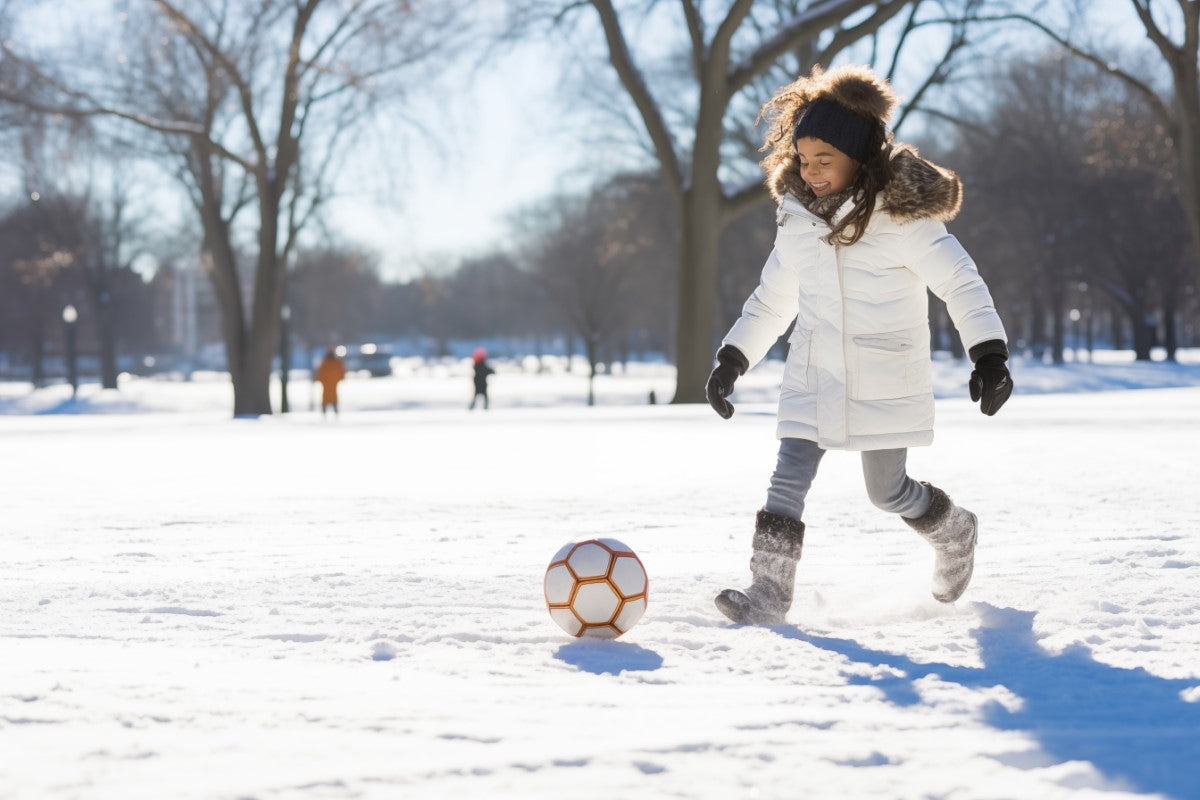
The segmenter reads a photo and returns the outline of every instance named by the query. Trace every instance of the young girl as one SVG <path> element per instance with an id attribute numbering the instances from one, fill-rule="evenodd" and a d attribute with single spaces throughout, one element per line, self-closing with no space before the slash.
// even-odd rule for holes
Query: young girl
<path id="1" fill-rule="evenodd" d="M 743 591 L 726 589 L 716 597 L 717 608 L 736 623 L 781 624 L 792 602 L 796 564 L 801 554 L 805 500 L 822 456 L 828 449 L 860 450 L 868 497 L 878 508 L 898 514 L 935 548 L 934 595 L 941 602 L 952 602 L 962 594 L 971 578 L 978 525 L 976 515 L 954 504 L 941 488 L 909 478 L 906 468 L 907 447 L 931 444 L 934 415 L 926 288 L 944 301 L 975 367 L 969 382 L 970 395 L 987 415 L 995 414 L 1011 394 L 1005 331 L 974 262 L 943 224 L 955 216 L 961 203 L 961 183 L 955 174 L 920 158 L 914 148 L 893 143 L 886 127 L 897 102 L 891 87 L 869 68 L 854 66 L 813 72 L 780 90 L 762 109 L 770 125 L 764 148 L 768 187 L 779 205 L 777 238 L 758 285 L 723 341 L 705 391 L 710 404 L 726 420 L 734 413 L 728 399 L 737 378 L 761 359 L 794 319 L 778 410 L 779 455 L 764 507 L 757 514 L 751 562 L 752 584 Z"/>

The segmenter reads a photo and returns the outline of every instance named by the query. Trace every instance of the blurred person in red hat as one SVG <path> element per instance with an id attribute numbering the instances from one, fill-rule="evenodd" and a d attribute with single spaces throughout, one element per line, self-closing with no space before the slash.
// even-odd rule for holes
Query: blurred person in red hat
<path id="1" fill-rule="evenodd" d="M 486 350 L 482 347 L 476 349 L 473 354 L 474 370 L 473 376 L 474 384 L 474 394 L 468 410 L 474 410 L 477 400 L 482 397 L 483 409 L 487 410 L 489 405 L 488 390 L 488 377 L 496 371 L 488 364 Z"/>

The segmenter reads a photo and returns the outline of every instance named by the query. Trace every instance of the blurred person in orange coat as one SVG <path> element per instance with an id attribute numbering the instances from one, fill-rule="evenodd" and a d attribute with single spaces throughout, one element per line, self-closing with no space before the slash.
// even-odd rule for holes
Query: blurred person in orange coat
<path id="1" fill-rule="evenodd" d="M 332 406 L 334 413 L 338 415 L 338 393 L 337 388 L 340 381 L 345 378 L 346 370 L 343 362 L 331 347 L 326 352 L 314 376 L 314 382 L 319 382 L 322 386 L 322 402 L 321 407 L 322 415 L 325 415 L 327 407 Z"/>

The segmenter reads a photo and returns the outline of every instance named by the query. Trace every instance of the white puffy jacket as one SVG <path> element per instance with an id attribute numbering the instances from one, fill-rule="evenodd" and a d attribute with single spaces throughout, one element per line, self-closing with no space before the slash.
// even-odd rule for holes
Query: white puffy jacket
<path id="1" fill-rule="evenodd" d="M 792 176 L 776 176 L 771 186 L 780 202 L 775 246 L 764 267 L 760 284 L 747 301 L 741 316 L 722 342 L 740 349 L 751 366 L 759 362 L 795 318 L 780 395 L 777 436 L 809 439 L 826 449 L 868 450 L 929 445 L 933 438 L 934 407 L 926 287 L 944 301 L 966 349 L 990 340 L 1007 340 L 990 294 L 971 258 L 942 222 L 957 212 L 962 191 L 956 175 L 919 158 L 913 150 L 901 148 L 894 158 L 895 177 L 880 196 L 863 237 L 853 245 L 835 247 L 824 240 L 831 228 L 798 198 L 808 189 Z M 848 202 L 833 218 L 849 211 Z"/>

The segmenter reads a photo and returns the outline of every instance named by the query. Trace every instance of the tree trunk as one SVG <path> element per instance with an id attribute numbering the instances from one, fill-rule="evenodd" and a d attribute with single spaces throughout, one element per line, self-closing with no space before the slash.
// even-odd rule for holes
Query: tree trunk
<path id="1" fill-rule="evenodd" d="M 1051 306 L 1051 327 L 1053 364 L 1064 364 L 1064 352 L 1066 344 L 1065 328 L 1066 324 L 1066 305 L 1065 288 L 1061 280 L 1052 279 L 1050 285 L 1049 298 Z"/>
<path id="2" fill-rule="evenodd" d="M 116 343 L 115 324 L 110 293 L 104 285 L 95 299 L 95 309 L 97 317 L 97 329 L 99 352 L 101 386 L 105 389 L 117 389 Z"/>
<path id="3" fill-rule="evenodd" d="M 245 370 L 247 350 L 246 341 L 247 333 L 242 311 L 241 297 L 235 257 L 228 238 L 224 233 L 223 226 L 206 214 L 206 248 L 213 267 L 209 271 L 220 315 L 222 335 L 225 347 L 226 365 L 234 389 L 234 416 L 253 414 L 253 404 L 249 403 L 246 388 L 248 384 Z"/>
<path id="4" fill-rule="evenodd" d="M 594 383 L 597 372 L 598 352 L 598 347 L 596 341 L 591 337 L 586 335 L 583 337 L 586 357 L 589 366 L 587 404 L 590 407 L 595 405 Z"/>
<path id="5" fill-rule="evenodd" d="M 1085 313 L 1085 334 L 1087 357 L 1089 363 L 1094 363 L 1095 326 L 1094 317 L 1090 302 Z"/>
<path id="6" fill-rule="evenodd" d="M 1151 328 L 1147 323 L 1147 304 L 1139 288 L 1130 294 L 1132 298 L 1127 308 L 1132 333 L 1135 361 L 1147 361 L 1151 360 L 1152 336 Z"/>
<path id="7" fill-rule="evenodd" d="M 676 340 L 676 393 L 671 403 L 705 403 L 704 387 L 712 368 L 714 347 L 713 332 L 716 312 L 718 256 L 721 229 L 720 212 L 721 193 L 718 187 L 693 187 L 684 194 L 681 213 L 681 268 L 679 272 L 679 295 Z M 707 173 L 696 171 L 703 178 Z"/>
<path id="8" fill-rule="evenodd" d="M 1146 322 L 1143 309 L 1133 314 L 1132 323 L 1134 334 L 1134 342 L 1135 360 L 1140 361 L 1150 361 L 1152 344 L 1151 328 Z"/>
<path id="9" fill-rule="evenodd" d="M 248 395 L 240 402 L 235 389 L 235 408 L 242 406 L 242 414 L 259 415 L 272 413 L 269 388 L 272 372 L 271 367 L 279 338 L 284 289 L 283 268 L 277 249 L 279 208 L 278 191 L 269 173 L 260 179 L 258 253 L 247 356 L 243 375 L 245 382 L 242 388 Z"/>
<path id="10" fill-rule="evenodd" d="M 1176 140 L 1180 165 L 1180 195 L 1183 202 L 1192 244 L 1192 249 L 1197 286 L 1200 286 L 1200 87 L 1193 52 L 1191 56 L 1193 63 L 1186 63 L 1182 70 L 1176 74 L 1176 99 L 1179 104 L 1178 121 L 1179 136 Z"/>
<path id="11" fill-rule="evenodd" d="M 1029 305 L 1029 318 L 1030 344 L 1035 360 L 1040 364 L 1044 359 L 1046 347 L 1045 324 L 1045 311 L 1040 296 L 1040 292 L 1035 291 Z"/>
<path id="12" fill-rule="evenodd" d="M 1165 350 L 1165 357 L 1167 361 L 1173 362 L 1177 360 L 1178 339 L 1177 328 L 1177 315 L 1172 303 L 1165 302 L 1162 309 L 1164 333 L 1163 346 Z"/>
<path id="13" fill-rule="evenodd" d="M 44 340 L 40 325 L 35 324 L 32 328 L 31 345 L 31 381 L 34 388 L 40 388 L 44 386 L 45 382 L 44 351 Z"/>
<path id="14" fill-rule="evenodd" d="M 105 389 L 117 389 L 116 344 L 116 334 L 109 275 L 110 271 L 108 256 L 102 252 L 97 252 L 86 266 L 84 274 L 88 295 L 96 321 L 96 333 L 98 346 L 101 386 Z M 92 246 L 96 249 L 97 243 L 93 242 Z"/>
<path id="15" fill-rule="evenodd" d="M 221 316 L 227 363 L 234 391 L 234 417 L 271 415 L 270 392 L 271 364 L 279 334 L 279 325 L 283 296 L 283 284 L 276 246 L 278 202 L 260 192 L 259 233 L 259 251 L 255 273 L 255 285 L 249 326 L 245 320 L 243 298 L 229 226 L 220 213 L 220 196 L 211 174 L 204 174 L 200 183 L 205 195 L 202 213 L 205 226 L 205 243 L 212 261 L 211 277 Z"/>

